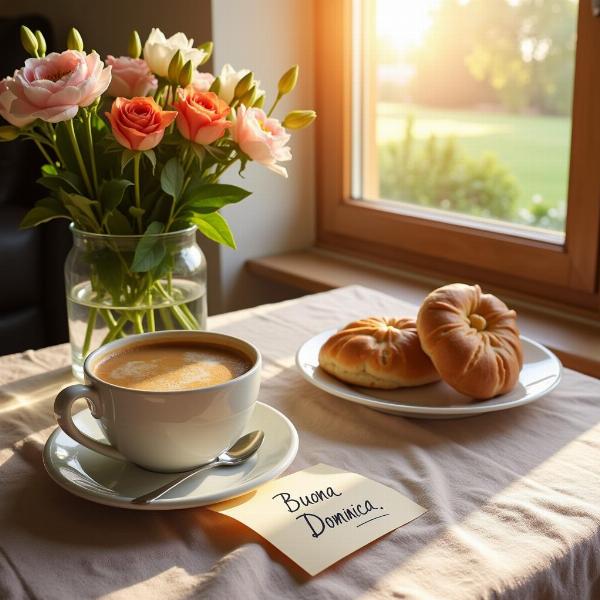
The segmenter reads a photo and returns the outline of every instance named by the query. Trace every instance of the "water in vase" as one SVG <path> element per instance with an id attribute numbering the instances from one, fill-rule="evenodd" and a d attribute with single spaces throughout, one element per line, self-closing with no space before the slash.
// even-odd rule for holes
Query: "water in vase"
<path id="1" fill-rule="evenodd" d="M 155 289 L 134 306 L 114 306 L 107 295 L 99 298 L 88 280 L 73 287 L 67 295 L 67 306 L 72 357 L 73 373 L 78 380 L 83 380 L 83 363 L 86 355 L 98 347 L 115 339 L 138 333 L 176 329 L 180 330 L 187 329 L 194 330 L 206 328 L 207 305 L 206 300 L 206 285 L 191 281 L 174 279 L 157 282 Z M 169 289 L 168 299 L 159 291 Z"/>

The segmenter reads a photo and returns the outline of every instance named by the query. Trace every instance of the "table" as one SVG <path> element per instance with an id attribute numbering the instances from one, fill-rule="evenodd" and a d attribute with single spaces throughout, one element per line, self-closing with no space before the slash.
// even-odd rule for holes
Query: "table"
<path id="1" fill-rule="evenodd" d="M 54 427 L 52 400 L 58 389 L 70 383 L 68 346 L 64 345 L 0 358 L 0 599 L 44 598 L 175 599 L 332 598 L 600 598 L 600 381 L 566 370 L 561 385 L 547 397 L 522 408 L 454 421 L 412 420 L 379 413 L 320 392 L 302 379 L 294 365 L 295 350 L 310 335 L 361 316 L 415 314 L 416 308 L 396 299 L 357 285 L 303 298 L 214 317 L 209 320 L 209 328 L 241 336 L 255 343 L 265 356 L 261 400 L 279 409 L 295 423 L 300 437 L 300 450 L 288 473 L 322 462 L 368 476 L 400 491 L 429 510 L 424 516 L 370 544 L 312 579 L 268 543 L 236 521 L 203 509 L 162 512 L 136 512 L 96 505 L 68 494 L 49 479 L 41 465 L 42 446 Z"/>

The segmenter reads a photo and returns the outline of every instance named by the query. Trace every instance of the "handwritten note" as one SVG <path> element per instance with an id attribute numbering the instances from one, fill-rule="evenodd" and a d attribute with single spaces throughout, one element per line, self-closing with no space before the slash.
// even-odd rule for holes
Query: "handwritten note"
<path id="1" fill-rule="evenodd" d="M 314 575 L 351 553 L 385 534 L 413 520 L 423 514 L 426 510 L 391 488 L 357 474 L 348 472 L 323 464 L 319 464 L 271 482 L 258 489 L 254 494 L 213 505 L 208 508 L 238 520 L 254 530 L 269 541 L 310 574 Z"/>

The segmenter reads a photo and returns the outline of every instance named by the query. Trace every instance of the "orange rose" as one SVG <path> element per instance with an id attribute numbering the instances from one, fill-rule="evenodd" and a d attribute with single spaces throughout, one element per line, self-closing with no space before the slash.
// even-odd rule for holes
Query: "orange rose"
<path id="1" fill-rule="evenodd" d="M 173 104 L 178 111 L 176 123 L 179 131 L 183 137 L 198 144 L 207 145 L 222 137 L 227 129 L 233 124 L 225 119 L 230 111 L 230 107 L 213 92 L 196 92 L 192 87 L 178 91 L 178 101 Z"/>
<path id="2" fill-rule="evenodd" d="M 148 150 L 158 145 L 163 137 L 165 128 L 177 117 L 177 111 L 165 111 L 150 97 L 136 97 L 129 99 L 119 97 L 112 103 L 111 113 L 105 113 L 111 124 L 113 134 L 118 143 L 131 150 L 138 151 Z"/>

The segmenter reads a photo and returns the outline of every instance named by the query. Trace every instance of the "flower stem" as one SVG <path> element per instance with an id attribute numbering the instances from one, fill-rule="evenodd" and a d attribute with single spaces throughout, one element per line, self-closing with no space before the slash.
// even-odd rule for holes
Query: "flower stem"
<path id="1" fill-rule="evenodd" d="M 136 207 L 141 210 L 140 183 L 140 165 L 141 153 L 137 151 L 134 156 L 134 179 L 135 201 Z M 139 233 L 143 233 L 142 226 L 142 217 L 140 213 L 136 216 L 138 227 Z"/>
<path id="2" fill-rule="evenodd" d="M 46 161 L 52 165 L 54 165 L 54 162 L 38 140 L 31 138 L 32 140 L 35 144 L 44 157 Z"/>
<path id="3" fill-rule="evenodd" d="M 148 330 L 151 332 L 155 332 L 156 330 L 155 322 L 154 311 L 153 309 L 148 309 L 147 313 L 148 325 Z"/>
<path id="4" fill-rule="evenodd" d="M 268 113 L 267 112 L 267 117 L 270 117 L 274 110 L 278 104 L 282 97 L 282 95 L 278 93 L 278 94 L 275 100 Z"/>
<path id="5" fill-rule="evenodd" d="M 69 136 L 78 164 L 85 185 L 90 197 L 94 197 L 93 191 L 85 165 L 75 133 L 72 119 L 65 121 L 65 123 Z"/>
<path id="6" fill-rule="evenodd" d="M 184 305 L 180 306 L 173 304 L 169 307 L 177 320 L 185 329 L 193 330 L 199 328 L 195 319 L 188 310 L 188 312 L 192 318 L 190 319 L 182 308 L 188 308 Z M 169 295 L 160 282 L 156 280 L 155 285 L 160 294 L 166 299 L 171 302 L 174 302 L 173 296 Z"/>
<path id="7" fill-rule="evenodd" d="M 172 322 L 171 316 L 166 308 L 160 308 L 159 311 L 160 314 L 163 322 L 163 324 L 167 329 L 171 330 L 175 329 L 175 327 L 173 321 Z"/>
<path id="8" fill-rule="evenodd" d="M 210 177 L 210 182 L 216 183 L 226 170 L 230 168 L 230 167 L 241 158 L 236 154 L 234 154 L 233 157 L 218 166 L 215 171 Z"/>
<path id="9" fill-rule="evenodd" d="M 159 84 L 161 85 L 158 85 L 156 90 L 154 94 L 154 99 L 160 106 L 164 108 L 163 103 L 162 105 L 163 96 L 164 84 Z"/>
<path id="10" fill-rule="evenodd" d="M 173 305 L 169 307 L 173 314 L 175 318 L 179 323 L 183 329 L 187 330 L 191 330 L 195 329 L 192 324 L 188 322 L 184 315 L 181 311 L 177 305 Z"/>
<path id="11" fill-rule="evenodd" d="M 92 337 L 98 311 L 98 308 L 90 308 L 88 315 L 87 323 L 84 341 L 82 348 L 81 354 L 83 359 L 85 359 L 90 349 Z"/>
<path id="12" fill-rule="evenodd" d="M 114 328 L 107 334 L 101 343 L 101 345 L 105 345 L 107 343 L 116 339 L 121 332 L 128 321 L 129 317 L 126 312 L 123 312 L 115 324 Z"/>
<path id="13" fill-rule="evenodd" d="M 152 284 L 150 284 L 147 290 L 147 302 L 149 307 L 146 314 L 147 315 L 148 329 L 149 331 L 153 332 L 156 330 L 154 312 L 152 305 L 153 301 L 151 287 L 152 289 Z"/>
<path id="14" fill-rule="evenodd" d="M 141 314 L 139 310 L 134 310 L 133 319 L 135 332 L 138 333 L 144 333 L 142 318 Z"/>
<path id="15" fill-rule="evenodd" d="M 184 314 L 191 323 L 193 329 L 200 329 L 199 323 L 189 308 L 186 304 L 182 304 L 179 308 L 181 309 Z"/>
<path id="16" fill-rule="evenodd" d="M 109 309 L 100 309 L 99 311 L 101 315 L 104 319 L 106 323 L 111 330 L 115 327 L 117 322 L 113 316 Z"/>
<path id="17" fill-rule="evenodd" d="M 88 109 L 87 113 L 86 124 L 86 129 L 88 148 L 90 156 L 91 165 L 92 169 L 92 178 L 93 182 L 94 190 L 97 196 L 98 190 L 98 182 L 96 164 L 92 133 L 91 123 L 92 117 L 92 111 Z"/>
<path id="18" fill-rule="evenodd" d="M 42 123 L 42 130 L 45 131 L 48 140 L 52 146 L 57 156 L 62 168 L 67 168 L 66 164 L 59 149 L 58 145 L 56 141 L 55 131 L 50 123 Z"/>

